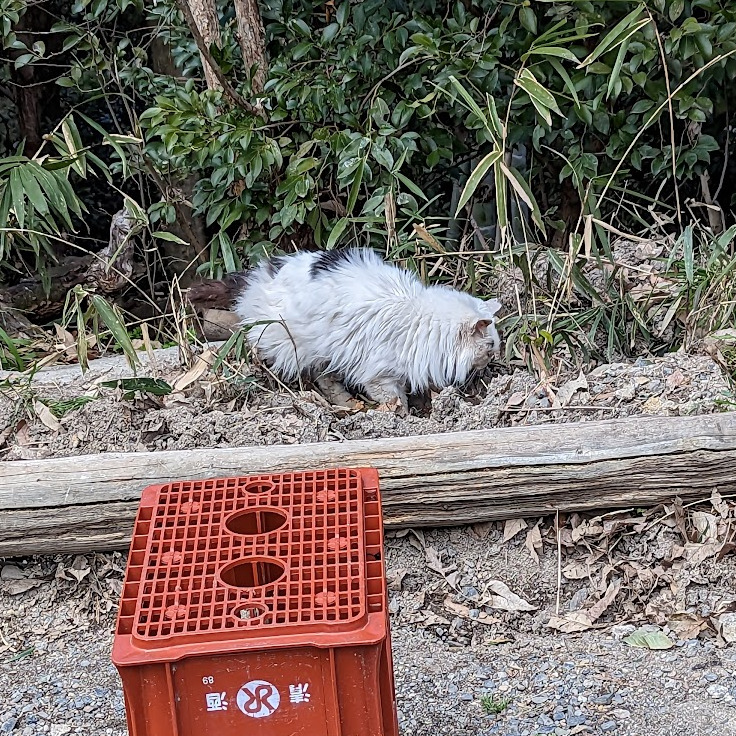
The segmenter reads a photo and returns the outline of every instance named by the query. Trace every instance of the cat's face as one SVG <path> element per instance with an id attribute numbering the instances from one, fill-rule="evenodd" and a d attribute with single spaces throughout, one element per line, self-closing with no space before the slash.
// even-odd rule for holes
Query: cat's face
<path id="1" fill-rule="evenodd" d="M 483 302 L 482 317 L 473 321 L 466 329 L 466 334 L 470 333 L 469 346 L 471 353 L 471 362 L 472 370 L 482 370 L 488 366 L 492 360 L 500 358 L 500 339 L 495 322 L 495 314 L 501 309 L 501 305 L 496 299 Z"/>

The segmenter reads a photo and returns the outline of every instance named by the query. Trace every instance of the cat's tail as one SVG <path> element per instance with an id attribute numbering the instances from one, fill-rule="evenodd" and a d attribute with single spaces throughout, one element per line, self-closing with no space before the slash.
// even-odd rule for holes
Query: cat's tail
<path id="1" fill-rule="evenodd" d="M 187 290 L 187 296 L 192 305 L 198 309 L 214 309 L 231 310 L 234 306 L 237 299 L 246 286 L 247 274 L 243 273 L 227 274 L 222 280 L 204 280 L 194 284 Z"/>

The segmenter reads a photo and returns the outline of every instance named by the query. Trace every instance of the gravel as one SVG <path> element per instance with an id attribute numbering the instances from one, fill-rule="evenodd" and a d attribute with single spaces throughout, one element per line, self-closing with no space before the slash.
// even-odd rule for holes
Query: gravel
<path id="1" fill-rule="evenodd" d="M 538 624 L 554 609 L 554 551 L 545 547 L 537 568 L 522 544 L 499 545 L 495 533 L 479 541 L 469 529 L 426 532 L 425 543 L 452 554 L 455 565 L 464 578 L 472 570 L 473 579 L 459 585 L 453 596 L 458 600 L 480 598 L 490 578 L 504 579 L 515 592 L 536 602 L 540 612 L 497 613 L 497 623 L 489 626 L 474 620 L 422 621 L 410 603 L 422 599 L 421 612 L 442 610 L 435 604 L 454 592 L 444 579 L 423 565 L 415 537 L 389 538 L 387 545 L 388 573 L 411 566 L 401 589 L 391 593 L 390 603 L 398 711 L 402 736 L 521 736 L 591 734 L 625 736 L 701 736 L 736 733 L 736 647 L 719 647 L 713 636 L 678 642 L 667 652 L 631 648 L 621 639 L 622 624 L 575 635 L 558 634 Z M 17 582 L 18 571 L 44 579 L 40 586 L 14 596 L 0 591 L 0 733 L 14 736 L 73 735 L 125 736 L 126 732 L 123 697 L 118 676 L 109 659 L 117 593 L 125 558 L 120 555 L 94 555 L 74 560 L 65 557 L 16 560 L 7 585 Z M 723 593 L 718 583 L 707 590 Z"/>

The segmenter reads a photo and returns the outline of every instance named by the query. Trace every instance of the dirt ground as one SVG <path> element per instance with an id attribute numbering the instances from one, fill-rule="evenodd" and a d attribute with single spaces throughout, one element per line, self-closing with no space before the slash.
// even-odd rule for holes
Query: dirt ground
<path id="1" fill-rule="evenodd" d="M 677 501 L 662 507 L 478 525 L 468 528 L 389 534 L 386 559 L 401 734 L 418 736 L 614 734 L 624 736 L 701 736 L 736 733 L 736 504 L 717 495 L 685 508 Z M 5 388 L 0 409 L 0 459 L 9 460 L 125 450 L 133 451 L 340 440 L 548 422 L 562 423 L 641 414 L 716 413 L 734 405 L 728 379 L 708 354 L 680 354 L 603 366 L 583 376 L 571 371 L 543 382 L 522 371 L 482 378 L 472 390 L 450 389 L 432 397 L 431 407 L 404 418 L 386 412 L 337 410 L 312 392 L 264 390 L 264 376 L 255 371 L 227 391 L 199 382 L 167 396 L 129 396 L 87 380 Z M 109 659 L 115 613 L 126 557 L 113 553 L 0 561 L 0 734 L 98 734 L 122 736 L 127 732 L 120 683 Z M 66 409 L 49 418 L 42 408 L 66 401 Z M 178 375 L 165 375 L 173 386 Z"/>

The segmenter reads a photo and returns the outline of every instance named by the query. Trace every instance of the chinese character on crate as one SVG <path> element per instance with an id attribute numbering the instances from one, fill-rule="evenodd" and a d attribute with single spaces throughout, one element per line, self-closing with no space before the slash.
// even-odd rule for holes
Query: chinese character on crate
<path id="1" fill-rule="evenodd" d="M 145 489 L 137 514 L 112 656 L 123 682 L 130 736 L 381 736 L 398 736 L 383 562 L 383 534 L 377 474 L 371 470 L 342 469 L 268 476 L 180 482 Z"/>

